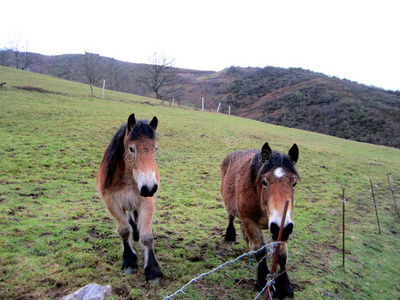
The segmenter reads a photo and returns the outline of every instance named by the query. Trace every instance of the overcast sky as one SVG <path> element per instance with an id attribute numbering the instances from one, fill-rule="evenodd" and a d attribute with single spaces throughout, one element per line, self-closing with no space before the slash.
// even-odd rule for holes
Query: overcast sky
<path id="1" fill-rule="evenodd" d="M 400 90 L 400 0 L 356 1 L 348 0 L 323 1 L 287 1 L 283 0 L 245 1 L 222 1 L 216 0 L 188 1 L 167 0 L 113 1 L 62 1 L 20 0 L 16 1 L 6 1 L 1 5 L 0 28 L 0 48 L 9 47 L 9 42 L 18 38 L 24 44 L 28 41 L 28 51 L 50 55 L 91 52 L 121 60 L 138 63 L 147 62 L 155 51 L 170 59 L 175 59 L 175 67 L 218 71 L 231 66 L 250 67 L 299 67 L 391 90 Z"/>

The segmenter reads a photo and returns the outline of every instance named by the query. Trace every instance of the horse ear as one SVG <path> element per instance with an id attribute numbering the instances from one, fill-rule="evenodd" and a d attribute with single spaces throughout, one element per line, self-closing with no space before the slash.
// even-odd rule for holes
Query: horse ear
<path id="1" fill-rule="evenodd" d="M 294 163 L 297 163 L 299 155 L 299 150 L 297 145 L 295 144 L 293 144 L 293 145 L 290 150 L 289 149 L 288 155 Z"/>
<path id="2" fill-rule="evenodd" d="M 266 163 L 270 158 L 272 155 L 272 151 L 268 143 L 266 142 L 263 146 L 261 150 L 261 157 L 262 163 Z"/>
<path id="3" fill-rule="evenodd" d="M 133 113 L 129 116 L 127 124 L 126 132 L 127 136 L 132 130 L 135 126 L 136 124 L 136 119 L 134 114 Z"/>
<path id="4" fill-rule="evenodd" d="M 156 116 L 154 116 L 149 125 L 150 125 L 155 131 L 158 125 L 158 120 Z"/>

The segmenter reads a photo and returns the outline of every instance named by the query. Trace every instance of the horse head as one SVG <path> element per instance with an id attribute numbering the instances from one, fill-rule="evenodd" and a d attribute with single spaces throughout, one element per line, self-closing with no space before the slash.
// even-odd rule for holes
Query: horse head
<path id="1" fill-rule="evenodd" d="M 124 158 L 126 171 L 133 177 L 140 195 L 144 197 L 152 197 L 157 192 L 159 184 L 159 174 L 156 162 L 155 161 L 155 152 L 157 149 L 156 135 L 155 131 L 158 124 L 158 120 L 155 116 L 150 122 L 144 121 L 137 121 L 133 113 L 131 114 L 128 119 L 124 141 Z"/>
<path id="2" fill-rule="evenodd" d="M 286 241 L 293 230 L 294 225 L 291 218 L 293 207 L 293 203 L 294 187 L 296 186 L 299 176 L 296 170 L 295 165 L 298 159 L 299 154 L 299 150 L 296 144 L 292 146 L 287 155 L 272 151 L 268 143 L 264 143 L 260 155 L 261 162 L 262 164 L 258 174 L 256 183 L 261 194 L 261 204 L 262 208 L 268 217 L 269 227 L 273 240 L 277 240 L 282 220 L 285 203 L 287 199 L 289 203 L 281 240 Z"/>

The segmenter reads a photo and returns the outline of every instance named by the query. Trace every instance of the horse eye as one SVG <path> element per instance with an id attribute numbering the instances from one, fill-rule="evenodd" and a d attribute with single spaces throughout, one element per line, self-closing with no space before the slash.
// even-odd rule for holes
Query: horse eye
<path id="1" fill-rule="evenodd" d="M 135 150 L 133 146 L 131 146 L 130 145 L 129 150 L 131 153 L 135 153 Z"/>
<path id="2" fill-rule="evenodd" d="M 266 179 L 262 179 L 262 184 L 264 188 L 268 187 L 268 181 Z"/>
<path id="3" fill-rule="evenodd" d="M 292 186 L 294 189 L 297 184 L 297 181 L 295 181 L 292 185 Z"/>

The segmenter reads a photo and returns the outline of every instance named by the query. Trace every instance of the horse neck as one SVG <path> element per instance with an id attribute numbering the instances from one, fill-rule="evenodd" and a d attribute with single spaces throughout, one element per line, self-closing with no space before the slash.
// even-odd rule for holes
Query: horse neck
<path id="1" fill-rule="evenodd" d="M 260 185 L 257 184 L 257 180 L 258 172 L 260 168 L 261 167 L 254 163 L 257 161 L 256 155 L 250 158 L 248 163 L 246 163 L 246 170 L 244 176 L 241 177 L 246 178 L 245 186 L 247 187 L 248 193 L 253 194 L 250 196 L 258 198 L 259 199 L 261 194 L 261 190 Z"/>

